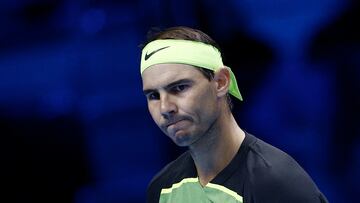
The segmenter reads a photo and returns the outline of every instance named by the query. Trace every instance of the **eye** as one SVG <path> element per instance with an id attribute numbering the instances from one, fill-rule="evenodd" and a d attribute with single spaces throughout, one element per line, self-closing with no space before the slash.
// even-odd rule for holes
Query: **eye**
<path id="1" fill-rule="evenodd" d="M 190 86 L 187 85 L 177 85 L 171 88 L 172 92 L 177 93 L 179 93 L 185 90 Z"/>
<path id="2" fill-rule="evenodd" d="M 159 93 L 155 92 L 153 92 L 146 95 L 146 96 L 148 100 L 155 100 L 159 99 Z"/>

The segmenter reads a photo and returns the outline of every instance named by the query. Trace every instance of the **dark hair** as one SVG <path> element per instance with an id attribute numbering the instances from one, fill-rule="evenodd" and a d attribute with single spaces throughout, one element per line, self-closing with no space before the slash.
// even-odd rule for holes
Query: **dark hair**
<path id="1" fill-rule="evenodd" d="M 148 32 L 147 36 L 147 40 L 145 44 L 141 45 L 142 48 L 146 46 L 149 43 L 155 40 L 160 39 L 180 39 L 187 40 L 196 41 L 211 45 L 218 49 L 221 53 L 220 47 L 219 46 L 213 39 L 203 32 L 199 30 L 183 26 L 180 26 L 176 27 L 171 27 L 164 30 L 161 30 L 157 28 L 153 28 Z M 214 71 L 200 67 L 197 67 L 204 76 L 210 81 L 214 78 Z M 233 107 L 230 95 L 227 92 L 227 101 L 230 111 Z"/>

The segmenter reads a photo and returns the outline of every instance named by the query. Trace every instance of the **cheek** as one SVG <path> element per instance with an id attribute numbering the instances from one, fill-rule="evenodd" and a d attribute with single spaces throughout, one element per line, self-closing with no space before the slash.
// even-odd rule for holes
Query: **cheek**
<path id="1" fill-rule="evenodd" d="M 159 112 L 156 111 L 156 105 L 150 104 L 148 104 L 148 110 L 151 116 L 155 122 L 156 123 L 158 124 L 159 122 Z"/>
<path id="2" fill-rule="evenodd" d="M 210 89 L 206 89 L 202 91 L 199 91 L 195 96 L 194 94 L 191 98 L 187 98 L 185 102 L 185 110 L 187 110 L 190 114 L 190 112 L 196 116 L 200 123 L 201 122 L 207 120 L 210 115 L 211 118 L 211 116 L 216 109 L 216 97 Z"/>

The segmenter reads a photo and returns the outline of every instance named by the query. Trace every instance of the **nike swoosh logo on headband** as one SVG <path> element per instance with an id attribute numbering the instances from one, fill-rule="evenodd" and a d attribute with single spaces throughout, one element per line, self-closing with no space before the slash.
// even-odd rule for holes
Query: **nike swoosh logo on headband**
<path id="1" fill-rule="evenodd" d="M 153 54 L 157 53 L 157 52 L 170 47 L 171 46 L 165 46 L 167 47 L 163 47 L 153 51 L 150 53 L 148 55 L 147 51 L 144 58 L 145 60 L 145 61 L 149 59 Z"/>

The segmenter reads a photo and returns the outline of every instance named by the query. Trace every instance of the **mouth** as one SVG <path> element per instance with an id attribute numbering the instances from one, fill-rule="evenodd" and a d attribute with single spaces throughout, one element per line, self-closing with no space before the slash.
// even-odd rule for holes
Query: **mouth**
<path id="1" fill-rule="evenodd" d="M 186 120 L 184 119 L 177 119 L 179 120 L 172 121 L 165 124 L 165 125 L 166 128 L 170 127 L 170 126 L 175 124 L 181 121 Z"/>

